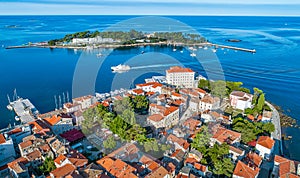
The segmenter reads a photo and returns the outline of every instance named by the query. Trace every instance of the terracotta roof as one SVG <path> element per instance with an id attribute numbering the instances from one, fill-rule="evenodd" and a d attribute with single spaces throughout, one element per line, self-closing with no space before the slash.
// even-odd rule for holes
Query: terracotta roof
<path id="1" fill-rule="evenodd" d="M 12 135 L 23 131 L 22 130 L 21 128 L 16 128 L 8 132 L 8 135 Z"/>
<path id="2" fill-rule="evenodd" d="M 296 167 L 295 162 L 286 158 L 276 155 L 275 154 L 274 162 L 279 165 L 279 176 L 283 178 L 284 176 L 284 178 L 289 177 L 294 177 L 298 178 L 300 177 L 295 175 L 296 171 Z"/>
<path id="3" fill-rule="evenodd" d="M 138 177 L 132 173 L 136 171 L 136 169 L 123 161 L 119 159 L 114 159 L 109 157 L 105 157 L 97 161 L 97 164 L 101 165 L 107 171 L 111 174 L 116 177 L 129 177 L 133 178 Z"/>
<path id="4" fill-rule="evenodd" d="M 68 158 L 68 159 L 74 166 L 78 167 L 82 167 L 88 164 L 88 159 L 84 159 L 74 158 Z"/>
<path id="5" fill-rule="evenodd" d="M 24 172 L 26 169 L 25 165 L 30 162 L 26 159 L 27 158 L 21 157 L 7 164 L 7 166 L 15 171 L 15 172 L 20 173 Z"/>
<path id="6" fill-rule="evenodd" d="M 45 144 L 39 147 L 39 149 L 43 152 L 45 153 L 51 151 L 51 149 L 48 144 Z"/>
<path id="7" fill-rule="evenodd" d="M 73 101 L 81 102 L 88 99 L 90 99 L 94 96 L 88 95 L 86 96 L 79 97 L 77 98 L 73 98 Z"/>
<path id="8" fill-rule="evenodd" d="M 187 127 L 191 130 L 195 130 L 197 126 L 201 124 L 201 121 L 191 118 L 188 119 L 182 124 Z"/>
<path id="9" fill-rule="evenodd" d="M 241 134 L 237 132 L 230 130 L 227 129 L 222 127 L 219 127 L 217 130 L 217 131 L 213 136 L 212 138 L 214 138 L 220 142 L 221 143 L 225 143 L 223 142 L 230 143 L 235 140 L 241 137 Z"/>
<path id="10" fill-rule="evenodd" d="M 61 119 L 61 117 L 56 115 L 51 116 L 53 117 L 48 117 L 44 119 L 44 120 L 52 126 L 58 123 Z"/>
<path id="11" fill-rule="evenodd" d="M 156 82 L 147 82 L 149 83 L 137 84 L 136 85 L 136 86 L 141 87 L 148 86 L 152 86 L 154 88 L 164 86 L 160 83 Z"/>
<path id="12" fill-rule="evenodd" d="M 259 172 L 260 169 L 259 168 L 253 169 L 247 166 L 247 165 L 240 161 L 239 160 L 234 170 L 233 175 L 246 178 L 253 178 L 257 176 Z"/>
<path id="13" fill-rule="evenodd" d="M 233 91 L 233 93 L 232 91 L 230 95 L 232 95 L 240 97 L 245 97 L 243 96 L 247 95 L 247 93 L 240 91 Z"/>
<path id="14" fill-rule="evenodd" d="M 31 140 L 27 140 L 29 141 L 21 142 L 19 145 L 19 147 L 22 149 L 26 148 L 32 145 L 32 141 Z"/>
<path id="15" fill-rule="evenodd" d="M 160 114 L 152 114 L 154 115 L 150 115 L 147 119 L 151 120 L 155 122 L 158 122 L 164 119 L 164 117 Z"/>
<path id="16" fill-rule="evenodd" d="M 258 144 L 266 148 L 271 149 L 272 149 L 275 143 L 275 141 L 271 138 L 267 136 L 260 136 L 258 140 L 257 139 L 257 144 Z"/>
<path id="17" fill-rule="evenodd" d="M 262 159 L 259 155 L 254 152 L 249 152 L 246 157 L 246 159 L 249 159 L 247 160 L 251 162 L 257 167 L 259 167 L 262 161 Z"/>
<path id="18" fill-rule="evenodd" d="M 34 151 L 26 155 L 26 156 L 29 161 L 33 161 L 42 157 L 42 155 L 40 151 L 38 150 L 34 150 Z"/>
<path id="19" fill-rule="evenodd" d="M 53 161 L 59 165 L 68 158 L 62 154 L 61 154 Z"/>
<path id="20" fill-rule="evenodd" d="M 141 89 L 133 89 L 132 91 L 137 94 L 140 95 L 138 94 L 143 94 L 145 92 Z"/>
<path id="21" fill-rule="evenodd" d="M 253 115 L 249 114 L 248 113 L 247 117 L 249 120 L 254 121 L 255 119 Z"/>
<path id="22" fill-rule="evenodd" d="M 178 93 L 174 92 L 172 92 L 172 95 L 178 97 L 182 97 L 182 95 Z"/>
<path id="23" fill-rule="evenodd" d="M 170 134 L 167 138 L 168 141 L 176 142 L 177 143 L 182 147 L 185 149 L 187 149 L 188 148 L 190 144 L 184 139 L 183 138 L 179 138 L 172 134 Z"/>
<path id="24" fill-rule="evenodd" d="M 65 164 L 64 166 L 57 168 L 49 173 L 51 174 L 55 177 L 62 177 L 72 174 L 76 169 L 76 167 L 74 165 L 70 164 Z"/>
<path id="25" fill-rule="evenodd" d="M 201 93 L 206 94 L 206 91 L 202 89 L 198 88 L 196 88 L 197 91 Z"/>
<path id="26" fill-rule="evenodd" d="M 173 66 L 175 67 L 171 67 L 168 71 L 167 69 L 167 73 L 177 73 L 182 72 L 180 73 L 186 72 L 190 73 L 188 72 L 195 72 L 189 68 L 183 68 L 179 66 Z"/>
<path id="27" fill-rule="evenodd" d="M 208 96 L 210 95 L 206 95 L 199 101 L 206 103 L 212 104 L 219 101 L 220 99 L 216 97 Z"/>
<path id="28" fill-rule="evenodd" d="M 149 174 L 146 176 L 144 177 L 147 178 L 160 178 L 165 177 L 168 173 L 168 172 L 165 168 L 161 166 L 162 167 L 160 167 L 153 171 Z"/>
<path id="29" fill-rule="evenodd" d="M 7 142 L 6 141 L 6 140 L 3 134 L 0 134 L 0 144 Z"/>
<path id="30" fill-rule="evenodd" d="M 230 145 L 229 148 L 230 150 L 241 155 L 242 155 L 244 151 L 238 148 L 234 147 Z"/>

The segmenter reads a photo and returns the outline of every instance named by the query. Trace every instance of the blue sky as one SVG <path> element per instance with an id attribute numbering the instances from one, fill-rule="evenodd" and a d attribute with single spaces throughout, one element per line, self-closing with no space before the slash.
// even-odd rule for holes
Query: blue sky
<path id="1" fill-rule="evenodd" d="M 245 2 L 241 2 L 241 0 L 163 0 L 0 0 L 0 15 L 98 15 L 96 14 L 103 15 L 253 15 L 276 16 L 300 16 L 300 0 L 253 0 Z"/>

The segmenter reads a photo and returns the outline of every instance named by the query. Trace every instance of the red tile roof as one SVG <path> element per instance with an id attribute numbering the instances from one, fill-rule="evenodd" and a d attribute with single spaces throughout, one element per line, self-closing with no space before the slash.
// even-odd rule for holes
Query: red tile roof
<path id="1" fill-rule="evenodd" d="M 201 121 L 191 118 L 188 119 L 182 124 L 187 127 L 191 130 L 195 130 L 197 126 L 199 126 L 201 123 Z"/>
<path id="2" fill-rule="evenodd" d="M 44 120 L 52 126 L 58 123 L 61 119 L 61 117 L 56 115 L 53 115 L 50 119 L 50 117 L 45 118 Z"/>
<path id="3" fill-rule="evenodd" d="M 7 142 L 6 141 L 6 140 L 3 134 L 0 134 L 0 144 Z"/>
<path id="4" fill-rule="evenodd" d="M 59 165 L 68 158 L 62 154 L 61 154 L 53 161 Z"/>
<path id="5" fill-rule="evenodd" d="M 150 115 L 147 119 L 151 120 L 155 122 L 158 122 L 164 119 L 164 117 L 160 114 L 152 114 L 154 115 Z"/>
<path id="6" fill-rule="evenodd" d="M 55 177 L 64 177 L 73 173 L 76 169 L 77 168 L 73 165 L 71 164 L 67 164 L 61 167 L 57 168 L 54 170 L 50 172 L 50 176 L 51 174 Z"/>
<path id="7" fill-rule="evenodd" d="M 31 140 L 27 140 L 29 141 L 21 142 L 19 145 L 19 147 L 22 149 L 26 148 L 32 145 L 32 141 Z"/>
<path id="8" fill-rule="evenodd" d="M 185 139 L 176 137 L 175 135 L 171 134 L 167 137 L 168 142 L 169 141 L 178 143 L 178 145 L 179 145 L 185 149 L 187 149 L 190 145 Z"/>
<path id="9" fill-rule="evenodd" d="M 107 171 L 111 174 L 116 177 L 125 178 L 125 177 L 136 178 L 137 176 L 132 173 L 136 171 L 136 169 L 123 161 L 119 159 L 114 159 L 109 157 L 105 157 L 97 161 L 97 164 L 101 165 Z"/>
<path id="10" fill-rule="evenodd" d="M 88 159 L 73 158 L 68 158 L 68 159 L 74 166 L 78 167 L 82 167 L 88 164 Z"/>
<path id="11" fill-rule="evenodd" d="M 257 167 L 259 167 L 262 161 L 262 159 L 259 155 L 254 152 L 249 152 L 246 157 L 246 159 L 249 159 L 247 160 L 251 162 Z"/>
<path id="12" fill-rule="evenodd" d="M 38 150 L 34 150 L 34 151 L 26 155 L 26 156 L 29 161 L 33 161 L 37 159 L 41 159 L 42 155 L 40 151 Z"/>
<path id="13" fill-rule="evenodd" d="M 135 94 L 140 95 L 138 94 L 143 94 L 145 92 L 141 89 L 134 89 L 132 90 Z"/>
<path id="14" fill-rule="evenodd" d="M 258 140 L 257 139 L 257 144 L 258 144 L 266 148 L 271 149 L 272 149 L 275 143 L 275 141 L 271 138 L 267 136 L 260 136 Z"/>
<path id="15" fill-rule="evenodd" d="M 191 72 L 195 72 L 189 68 L 183 68 L 179 66 L 173 66 L 175 67 L 171 67 L 168 71 L 167 69 L 167 73 L 177 73 L 182 72 L 180 73 L 186 72 L 190 73 Z"/>
<path id="16" fill-rule="evenodd" d="M 276 155 L 275 154 L 274 162 L 279 165 L 279 176 L 283 178 L 290 177 L 300 178 L 298 177 L 300 176 L 295 175 L 296 171 L 296 167 L 295 162 L 286 158 Z"/>
<path id="17" fill-rule="evenodd" d="M 168 172 L 165 168 L 161 166 L 162 167 L 160 167 L 153 171 L 149 174 L 144 177 L 146 178 L 160 178 L 165 177 L 168 173 Z"/>
<path id="18" fill-rule="evenodd" d="M 260 169 L 259 168 L 253 169 L 247 166 L 247 165 L 240 161 L 239 160 L 234 170 L 233 175 L 246 178 L 253 178 L 257 176 L 259 172 Z"/>
<path id="19" fill-rule="evenodd" d="M 221 143 L 227 142 L 230 143 L 235 140 L 239 138 L 241 138 L 241 134 L 237 132 L 230 130 L 227 129 L 222 127 L 219 127 L 217 130 L 217 131 L 213 136 L 212 138 L 214 138 L 220 142 Z"/>

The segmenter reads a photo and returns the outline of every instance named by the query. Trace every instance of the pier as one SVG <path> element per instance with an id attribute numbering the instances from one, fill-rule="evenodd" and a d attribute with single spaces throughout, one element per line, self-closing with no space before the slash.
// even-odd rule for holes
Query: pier
<path id="1" fill-rule="evenodd" d="M 249 49 L 237 47 L 222 45 L 214 44 L 210 44 L 210 45 L 215 47 L 216 48 L 225 48 L 235 50 L 247 52 L 256 53 L 256 50 L 254 49 Z"/>

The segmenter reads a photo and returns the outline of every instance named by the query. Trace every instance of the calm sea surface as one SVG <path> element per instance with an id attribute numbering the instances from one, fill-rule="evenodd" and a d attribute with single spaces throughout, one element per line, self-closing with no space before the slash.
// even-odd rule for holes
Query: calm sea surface
<path id="1" fill-rule="evenodd" d="M 165 69 L 175 64 L 170 58 L 175 59 L 180 63 L 195 70 L 200 74 L 206 75 L 202 66 L 189 55 L 189 51 L 185 49 L 183 53 L 173 52 L 172 48 L 164 47 L 139 47 L 127 49 L 104 50 L 100 53 L 110 53 L 104 61 L 96 57 L 97 51 L 86 52 L 63 49 L 17 49 L 5 50 L 4 46 L 23 44 L 29 42 L 37 42 L 62 37 L 66 34 L 86 30 L 103 30 L 115 23 L 132 18 L 132 16 L 0 16 L 0 129 L 14 123 L 14 114 L 6 109 L 8 93 L 11 97 L 16 87 L 19 96 L 30 99 L 41 113 L 52 111 L 55 107 L 54 96 L 69 92 L 71 98 L 73 75 L 78 61 L 83 57 L 87 64 L 102 64 L 99 70 L 95 88 L 97 92 L 109 92 L 111 88 L 126 87 L 132 82 L 137 83 L 154 74 L 164 73 Z M 257 50 L 256 54 L 223 50 L 219 49 L 216 54 L 223 68 L 226 80 L 241 81 L 249 88 L 258 87 L 264 91 L 268 100 L 280 106 L 291 116 L 300 120 L 300 45 L 300 18 L 286 17 L 206 17 L 172 16 L 172 18 L 191 26 L 204 36 L 214 43 L 243 47 Z M 293 140 L 285 143 L 291 158 L 300 160 L 300 134 L 300 129 L 289 128 L 284 130 L 289 135 L 293 135 Z M 124 75 L 126 79 L 112 82 L 115 75 L 110 70 L 111 65 L 117 65 L 135 57 L 139 57 L 131 62 L 131 66 L 135 69 Z M 225 41 L 232 38 L 243 40 L 239 43 L 231 43 Z M 145 55 L 140 55 L 141 51 L 146 51 Z M 158 53 L 163 55 L 153 55 Z"/>

